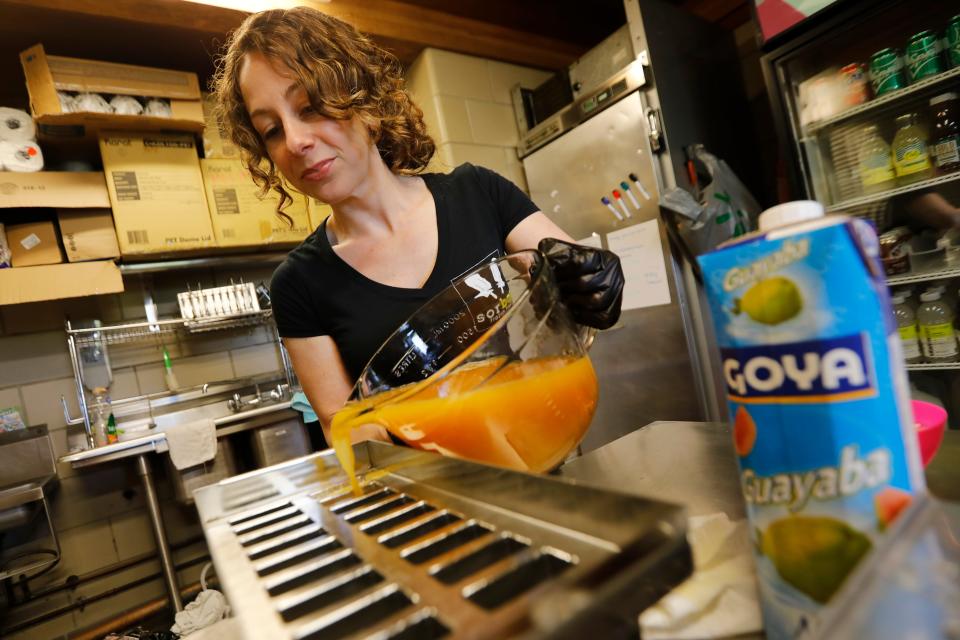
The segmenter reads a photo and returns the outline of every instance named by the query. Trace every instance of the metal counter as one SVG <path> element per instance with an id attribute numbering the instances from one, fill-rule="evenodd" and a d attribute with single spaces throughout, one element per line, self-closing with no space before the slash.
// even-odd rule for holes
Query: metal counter
<path id="1" fill-rule="evenodd" d="M 725 423 L 681 422 L 654 422 L 568 463 L 561 468 L 560 475 L 583 483 L 684 505 L 689 515 L 703 515 L 723 511 L 732 520 L 745 518 L 745 511 L 739 481 L 739 474 L 729 425 Z"/>

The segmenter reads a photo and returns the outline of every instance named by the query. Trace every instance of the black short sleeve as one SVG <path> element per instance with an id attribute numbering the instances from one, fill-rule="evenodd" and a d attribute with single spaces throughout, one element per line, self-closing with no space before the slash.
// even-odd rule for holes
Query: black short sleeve
<path id="1" fill-rule="evenodd" d="M 271 304 L 279 335 L 286 338 L 301 338 L 328 335 L 329 331 L 312 303 L 315 293 L 309 286 L 292 255 L 274 271 L 270 284 Z"/>
<path id="2" fill-rule="evenodd" d="M 522 190 L 509 180 L 497 173 L 489 169 L 469 164 L 473 168 L 484 190 L 490 194 L 499 217 L 505 236 L 521 221 L 539 209 Z"/>

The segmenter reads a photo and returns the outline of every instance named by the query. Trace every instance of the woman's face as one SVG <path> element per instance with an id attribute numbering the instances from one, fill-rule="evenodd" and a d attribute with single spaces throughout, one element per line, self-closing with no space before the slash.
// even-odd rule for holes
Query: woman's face
<path id="1" fill-rule="evenodd" d="M 258 53 L 246 54 L 239 76 L 241 92 L 253 125 L 263 141 L 270 158 L 289 183 L 296 189 L 325 203 L 334 204 L 359 194 L 374 162 L 380 160 L 379 154 L 366 129 L 356 117 L 349 120 L 336 120 L 323 117 L 313 109 L 306 93 L 289 71 Z"/>

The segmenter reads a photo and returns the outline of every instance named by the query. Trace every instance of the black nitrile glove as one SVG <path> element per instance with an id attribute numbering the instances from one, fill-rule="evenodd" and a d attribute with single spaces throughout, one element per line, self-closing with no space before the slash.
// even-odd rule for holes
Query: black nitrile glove
<path id="1" fill-rule="evenodd" d="M 620 315 L 624 282 L 624 278 L 619 259 L 614 253 L 606 250 L 575 244 L 552 238 L 543 238 L 537 247 L 546 257 L 552 269 L 563 301 L 570 310 L 575 321 L 580 324 L 599 329 L 607 329 L 616 323 Z"/>

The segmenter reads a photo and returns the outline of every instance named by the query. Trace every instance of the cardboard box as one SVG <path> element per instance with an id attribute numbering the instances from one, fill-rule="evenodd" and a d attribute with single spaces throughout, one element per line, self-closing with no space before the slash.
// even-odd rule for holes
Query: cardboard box
<path id="1" fill-rule="evenodd" d="M 332 212 L 332 207 L 313 198 L 309 198 L 308 208 L 310 220 L 311 231 L 316 229 Z"/>
<path id="2" fill-rule="evenodd" d="M 57 238 L 56 228 L 53 222 L 34 222 L 24 224 L 10 225 L 5 227 L 8 245 L 11 252 L 11 264 L 13 268 L 63 263 L 62 256 Z"/>
<path id="3" fill-rule="evenodd" d="M 204 124 L 198 78 L 194 73 L 57 56 L 47 55 L 42 45 L 38 44 L 20 53 L 20 57 L 30 99 L 30 107 L 40 134 L 61 137 L 81 137 L 93 135 L 105 129 L 118 129 L 146 131 L 171 130 L 201 132 Z M 57 91 L 90 92 L 111 95 L 120 94 L 141 97 L 157 97 L 170 99 L 172 118 L 92 113 L 63 113 Z"/>
<path id="4" fill-rule="evenodd" d="M 0 208 L 54 207 L 59 208 L 105 208 L 111 206 L 103 172 L 46 172 L 42 171 L 33 173 L 0 172 Z"/>
<path id="5" fill-rule="evenodd" d="M 215 98 L 210 94 L 204 94 L 202 102 L 205 125 L 203 131 L 203 139 L 204 157 L 208 159 L 225 158 L 240 158 L 239 150 L 228 136 L 215 117 L 214 110 Z"/>
<path id="6" fill-rule="evenodd" d="M 120 253 L 112 215 L 110 209 L 80 209 L 76 210 L 58 210 L 57 214 L 61 236 L 68 261 L 75 262 L 119 257 Z"/>
<path id="7" fill-rule="evenodd" d="M 100 136 L 100 147 L 121 255 L 151 254 L 214 247 L 213 234 L 193 135 L 172 133 L 134 134 L 119 132 L 106 132 Z"/>
<path id="8" fill-rule="evenodd" d="M 291 191 L 294 201 L 283 211 L 292 218 L 294 223 L 291 229 L 275 211 L 280 197 L 274 192 L 269 192 L 262 200 L 258 196 L 259 189 L 240 159 L 204 159 L 200 161 L 214 234 L 218 246 L 248 246 L 297 243 L 307 236 L 311 230 L 307 208 L 306 196 Z"/>
<path id="9" fill-rule="evenodd" d="M 123 292 L 123 281 L 119 268 L 112 261 L 95 261 L 91 262 L 24 267 L 20 268 L 0 269 L 0 305 L 15 304 Z"/>

